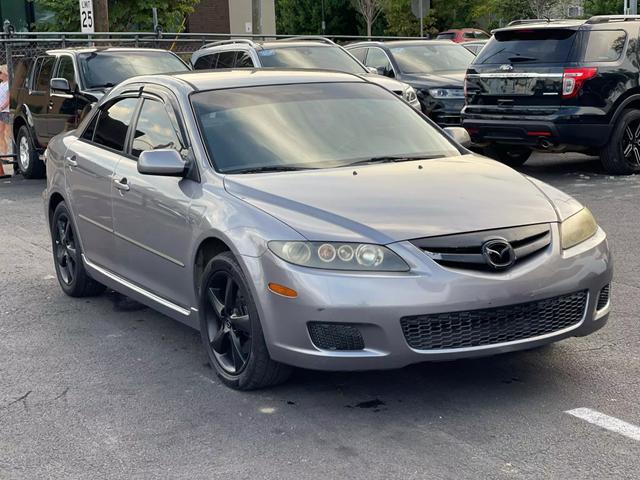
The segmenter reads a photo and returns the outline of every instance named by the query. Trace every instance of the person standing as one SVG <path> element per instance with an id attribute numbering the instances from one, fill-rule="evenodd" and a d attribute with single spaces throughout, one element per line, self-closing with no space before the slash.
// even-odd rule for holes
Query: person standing
<path id="1" fill-rule="evenodd" d="M 8 71 L 6 65 L 0 65 L 0 149 L 0 178 L 8 177 L 3 168 L 2 159 L 11 154 L 12 154 L 11 125 L 11 118 L 9 107 L 10 100 Z"/>

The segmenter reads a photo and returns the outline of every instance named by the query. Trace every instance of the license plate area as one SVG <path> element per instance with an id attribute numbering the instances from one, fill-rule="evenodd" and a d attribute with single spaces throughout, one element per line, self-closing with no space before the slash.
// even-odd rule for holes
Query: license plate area
<path id="1" fill-rule="evenodd" d="M 527 96 L 533 96 L 536 92 L 536 85 L 539 79 L 533 78 L 495 78 L 486 82 L 487 94 L 492 95 L 504 95 Z"/>

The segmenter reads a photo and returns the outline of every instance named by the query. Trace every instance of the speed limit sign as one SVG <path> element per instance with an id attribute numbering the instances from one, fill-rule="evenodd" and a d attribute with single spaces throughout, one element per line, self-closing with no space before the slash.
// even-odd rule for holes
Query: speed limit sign
<path id="1" fill-rule="evenodd" d="M 94 33 L 94 25 L 93 4 L 92 0 L 79 0 L 80 6 L 80 15 L 81 33 Z"/>

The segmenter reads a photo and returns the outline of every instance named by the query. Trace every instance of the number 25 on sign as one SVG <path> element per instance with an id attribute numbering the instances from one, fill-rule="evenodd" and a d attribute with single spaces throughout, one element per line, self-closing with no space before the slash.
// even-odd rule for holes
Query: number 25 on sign
<path id="1" fill-rule="evenodd" d="M 81 33 L 94 33 L 94 23 L 93 8 L 93 4 L 92 0 L 79 0 L 80 6 L 80 15 Z"/>

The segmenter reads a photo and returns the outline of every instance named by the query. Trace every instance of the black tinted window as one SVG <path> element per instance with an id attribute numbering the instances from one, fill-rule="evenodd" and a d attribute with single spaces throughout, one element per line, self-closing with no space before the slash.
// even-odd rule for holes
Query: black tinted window
<path id="1" fill-rule="evenodd" d="M 438 34 L 436 38 L 439 39 L 446 39 L 451 40 L 455 38 L 455 33 L 440 33 L 442 34 Z"/>
<path id="2" fill-rule="evenodd" d="M 213 54 L 211 55 L 205 55 L 198 58 L 195 63 L 194 69 L 198 70 L 205 69 L 211 69 L 213 65 L 217 59 L 217 54 Z"/>
<path id="3" fill-rule="evenodd" d="M 218 58 L 215 68 L 218 69 L 233 68 L 234 64 L 235 56 L 235 51 L 229 51 L 227 52 L 220 52 Z"/>
<path id="4" fill-rule="evenodd" d="M 92 119 L 82 135 L 82 138 L 89 141 L 93 141 L 93 138 L 95 130 L 96 125 L 99 117 L 100 117 L 100 113 L 99 113 L 95 115 L 94 115 Z"/>
<path id="5" fill-rule="evenodd" d="M 620 58 L 626 42 L 626 33 L 623 31 L 592 31 L 587 34 L 585 32 L 586 40 L 584 59 L 587 62 L 600 62 L 615 61 Z"/>
<path id="6" fill-rule="evenodd" d="M 67 79 L 72 88 L 75 84 L 75 71 L 73 61 L 71 57 L 65 55 L 60 58 L 56 75 L 57 78 L 62 78 Z"/>
<path id="7" fill-rule="evenodd" d="M 247 52 L 238 52 L 238 55 L 236 59 L 236 67 L 241 68 L 250 68 L 254 66 L 253 62 L 249 53 Z"/>
<path id="8" fill-rule="evenodd" d="M 51 78 L 55 59 L 54 57 L 46 57 L 43 61 L 39 69 L 39 70 L 36 82 L 36 90 L 40 91 L 44 91 L 49 89 L 49 82 Z"/>
<path id="9" fill-rule="evenodd" d="M 144 101 L 136 126 L 132 147 L 132 154 L 137 157 L 144 151 L 158 149 L 170 148 L 179 151 L 181 150 L 181 144 L 172 122 L 164 104 L 158 101 L 148 99 Z"/>
<path id="10" fill-rule="evenodd" d="M 98 122 L 94 136 L 94 142 L 109 148 L 120 151 L 124 150 L 125 141 L 128 128 L 131 122 L 132 116 L 138 100 L 137 98 L 126 98 L 117 101 L 107 108 L 102 110 Z"/>
<path id="11" fill-rule="evenodd" d="M 478 57 L 475 63 L 480 64 L 511 63 L 515 62 L 522 63 L 563 63 L 567 62 L 573 46 L 576 35 L 575 30 L 565 29 L 552 29 L 528 29 L 498 32 L 487 44 Z"/>

